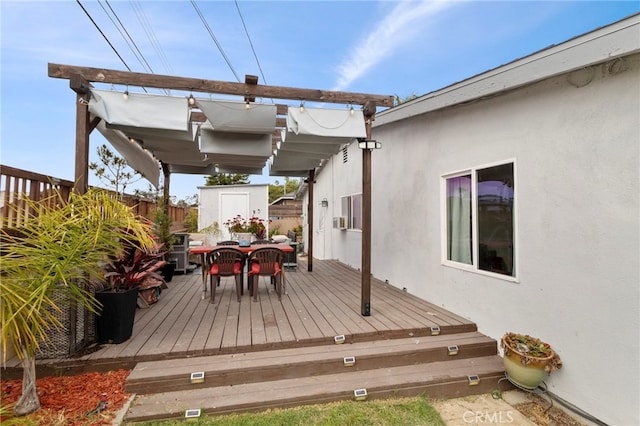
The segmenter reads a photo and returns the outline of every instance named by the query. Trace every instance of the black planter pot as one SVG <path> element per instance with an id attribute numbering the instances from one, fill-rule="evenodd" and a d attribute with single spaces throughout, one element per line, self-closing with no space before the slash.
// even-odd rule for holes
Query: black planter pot
<path id="1" fill-rule="evenodd" d="M 171 281 L 173 277 L 177 266 L 177 262 L 168 261 L 161 269 L 161 273 L 166 283 L 167 282 L 171 282 Z"/>
<path id="2" fill-rule="evenodd" d="M 96 298 L 102 305 L 101 313 L 97 318 L 97 329 L 98 341 L 101 343 L 112 343 L 116 344 L 121 343 L 127 340 L 131 337 L 137 304 L 138 289 L 136 288 L 123 292 L 113 292 L 107 291 L 95 293 Z"/>

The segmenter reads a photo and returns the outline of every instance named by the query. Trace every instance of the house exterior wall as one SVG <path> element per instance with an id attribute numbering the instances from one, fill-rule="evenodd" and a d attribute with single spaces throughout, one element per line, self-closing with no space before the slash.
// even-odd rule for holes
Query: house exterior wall
<path id="1" fill-rule="evenodd" d="M 471 103 L 454 106 L 374 127 L 373 137 L 384 145 L 382 150 L 372 152 L 372 272 L 375 277 L 475 321 L 482 332 L 498 340 L 507 331 L 527 333 L 549 342 L 560 355 L 565 365 L 546 380 L 550 391 L 608 424 L 639 424 L 640 350 L 638 336 L 640 328 L 640 209 L 639 205 L 640 135 L 640 55 L 626 56 L 622 69 L 611 61 L 555 77 Z M 467 271 L 443 265 L 443 230 L 442 175 L 505 161 L 515 162 L 515 279 Z M 342 192 L 358 191 L 361 173 L 355 160 L 348 171 L 337 167 L 338 155 L 317 174 L 315 201 L 332 195 L 334 216 L 340 210 L 335 198 Z M 314 256 L 337 259 L 359 268 L 360 250 L 354 248 L 359 233 L 323 229 L 315 219 L 316 232 L 325 231 L 324 239 L 315 237 Z M 375 292 L 372 296 L 372 315 L 376 308 Z M 325 254 L 315 250 L 324 243 Z"/>
<path id="2" fill-rule="evenodd" d="M 326 163 L 317 173 L 314 188 L 314 210 L 313 225 L 314 239 L 313 256 L 318 259 L 338 259 L 343 263 L 356 268 L 360 268 L 361 260 L 361 231 L 356 229 L 348 229 L 342 230 L 333 226 L 333 219 L 341 216 L 341 198 L 362 192 L 362 153 L 354 142 L 347 147 L 347 153 L 346 158 L 342 151 Z M 303 202 L 303 210 L 305 225 L 307 221 L 308 193 L 306 193 Z M 306 225 L 303 231 L 304 248 L 308 246 Z M 322 199 L 326 199 L 328 203 L 327 207 L 322 206 Z"/>
<path id="3" fill-rule="evenodd" d="M 220 230 L 220 235 L 211 235 L 209 243 L 216 243 L 212 240 L 225 240 L 230 238 L 228 231 L 223 224 L 237 215 L 241 215 L 245 219 L 255 216 L 264 219 L 268 229 L 268 184 L 261 184 L 255 185 L 250 184 L 246 185 L 235 185 L 207 186 L 199 187 L 198 230 L 211 226 L 214 222 L 218 223 Z M 233 209 L 229 209 L 228 206 L 223 206 L 225 196 L 237 196 L 241 198 L 246 198 L 247 204 L 241 208 Z"/>

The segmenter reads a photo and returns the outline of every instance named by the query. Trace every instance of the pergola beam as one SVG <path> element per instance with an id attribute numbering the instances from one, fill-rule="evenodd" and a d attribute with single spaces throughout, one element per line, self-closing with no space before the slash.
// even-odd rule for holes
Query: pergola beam
<path id="1" fill-rule="evenodd" d="M 48 63 L 48 76 L 54 78 L 69 79 L 74 75 L 80 75 L 89 82 L 124 85 L 152 88 L 232 95 L 236 95 L 245 98 L 253 98 L 257 97 L 303 101 L 364 105 L 368 102 L 374 102 L 377 106 L 392 107 L 394 100 L 392 96 L 347 92 L 297 88 L 220 81 L 123 71 Z"/>

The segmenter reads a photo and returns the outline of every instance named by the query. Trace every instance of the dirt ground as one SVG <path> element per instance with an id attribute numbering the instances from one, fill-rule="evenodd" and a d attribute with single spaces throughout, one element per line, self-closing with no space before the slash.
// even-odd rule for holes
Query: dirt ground
<path id="1" fill-rule="evenodd" d="M 563 410 L 555 406 L 555 405 L 547 411 L 549 405 L 548 401 L 536 395 L 527 395 L 527 401 L 514 405 L 517 410 L 528 418 L 532 422 L 539 426 L 584 426 L 584 423 L 580 423 L 569 415 Z"/>

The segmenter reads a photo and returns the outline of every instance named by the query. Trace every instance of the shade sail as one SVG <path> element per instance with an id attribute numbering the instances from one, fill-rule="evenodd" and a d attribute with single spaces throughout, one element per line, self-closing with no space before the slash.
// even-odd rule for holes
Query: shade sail
<path id="1" fill-rule="evenodd" d="M 283 132 L 283 144 L 289 142 L 315 144 L 331 144 L 338 145 L 351 142 L 355 138 L 362 138 L 366 136 L 363 112 L 359 110 L 346 110 L 311 108 L 306 108 L 302 111 L 296 108 L 289 108 L 285 132 Z"/>
<path id="2" fill-rule="evenodd" d="M 200 149 L 202 153 L 247 155 L 258 156 L 262 156 L 264 161 L 272 154 L 272 135 L 273 129 L 267 134 L 228 132 L 223 132 L 214 130 L 209 126 L 203 125 L 201 130 L 200 145 Z"/>
<path id="3" fill-rule="evenodd" d="M 92 89 L 89 104 L 89 111 L 102 119 L 112 126 L 122 126 L 119 130 L 130 129 L 128 130 L 138 129 L 142 132 L 146 129 L 186 132 L 191 131 L 189 120 L 190 113 L 187 99 L 182 97 L 173 97 L 135 93 L 131 93 L 125 98 L 121 92 L 97 90 Z"/>
<path id="4" fill-rule="evenodd" d="M 309 108 L 289 108 L 285 128 L 276 128 L 277 107 L 272 104 L 251 103 L 249 109 L 244 102 L 217 100 L 196 99 L 194 106 L 190 106 L 187 98 L 133 93 L 129 93 L 126 99 L 120 91 L 91 90 L 89 111 L 103 121 L 99 127 L 130 165 L 156 185 L 159 179 L 158 160 L 166 165 L 171 173 L 211 174 L 216 172 L 252 174 L 261 174 L 269 158 L 269 174 L 276 176 L 303 176 L 320 165 L 322 161 L 337 153 L 354 139 L 366 136 L 364 117 L 361 110 Z M 203 113 L 196 116 L 200 121 L 200 127 L 190 121 L 192 107 L 198 107 Z"/>
<path id="5" fill-rule="evenodd" d="M 97 126 L 98 131 L 103 135 L 125 160 L 131 167 L 139 172 L 152 184 L 157 188 L 159 184 L 159 176 L 160 172 L 158 162 L 149 152 L 144 150 L 138 143 L 131 141 L 122 131 L 107 128 L 104 121 L 100 121 Z"/>
<path id="6" fill-rule="evenodd" d="M 275 126 L 277 109 L 275 105 L 269 104 L 261 104 L 251 103 L 247 109 L 247 104 L 243 102 L 212 100 L 205 100 L 197 99 L 196 104 L 201 110 L 207 118 L 213 129 L 218 132 L 246 133 L 269 134 L 273 132 Z"/>

